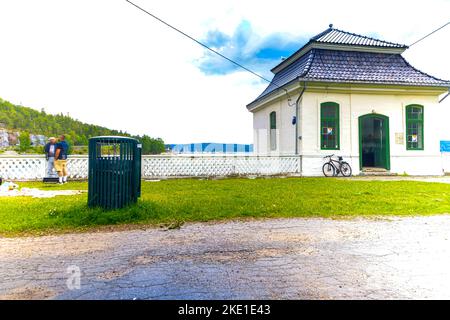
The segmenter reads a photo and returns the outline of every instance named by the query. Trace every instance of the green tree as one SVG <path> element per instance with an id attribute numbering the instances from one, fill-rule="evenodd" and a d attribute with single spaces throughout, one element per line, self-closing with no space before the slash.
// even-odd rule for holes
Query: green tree
<path id="1" fill-rule="evenodd" d="M 54 115 L 46 113 L 43 108 L 39 111 L 29 108 L 13 104 L 0 98 L 0 122 L 5 124 L 6 128 L 49 137 L 52 136 L 56 137 L 65 132 L 67 138 L 72 146 L 86 146 L 90 137 L 108 135 L 130 137 L 131 135 L 125 131 L 119 130 L 113 130 L 100 126 L 91 124 L 87 124 L 72 118 L 68 115 L 62 113 Z M 146 135 L 142 136 L 133 136 L 143 143 L 143 154 L 158 154 L 165 151 L 163 139 L 157 138 L 153 138 Z M 29 146 L 26 145 L 27 141 L 27 137 L 21 137 L 25 139 L 25 145 L 20 148 L 30 150 Z"/>
<path id="2" fill-rule="evenodd" d="M 155 139 L 150 137 L 146 135 L 143 135 L 140 139 L 138 138 L 141 142 L 142 146 L 142 154 L 159 154 L 165 151 L 165 146 L 163 140 L 159 138 Z"/>
<path id="3" fill-rule="evenodd" d="M 31 148 L 31 141 L 29 132 L 25 131 L 22 131 L 19 136 L 20 145 L 19 146 L 19 150 L 22 152 L 24 152 Z"/>

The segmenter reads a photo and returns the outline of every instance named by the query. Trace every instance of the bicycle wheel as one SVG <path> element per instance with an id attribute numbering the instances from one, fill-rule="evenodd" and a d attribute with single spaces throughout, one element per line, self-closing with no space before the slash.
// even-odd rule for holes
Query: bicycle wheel
<path id="1" fill-rule="evenodd" d="M 352 170 L 350 165 L 346 162 L 342 162 L 340 166 L 340 171 L 344 177 L 350 177 L 352 174 Z"/>
<path id="2" fill-rule="evenodd" d="M 324 164 L 322 169 L 323 173 L 326 177 L 333 177 L 335 174 L 335 169 L 334 165 L 329 162 Z"/>

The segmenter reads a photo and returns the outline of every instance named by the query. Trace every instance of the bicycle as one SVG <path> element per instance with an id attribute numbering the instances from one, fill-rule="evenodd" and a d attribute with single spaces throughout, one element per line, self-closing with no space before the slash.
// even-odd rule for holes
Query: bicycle
<path id="1" fill-rule="evenodd" d="M 342 160 L 344 159 L 340 156 L 338 156 L 338 160 L 333 159 L 334 154 L 326 156 L 323 159 L 329 158 L 328 162 L 325 163 L 322 168 L 323 173 L 326 177 L 330 177 L 337 176 L 341 173 L 344 177 L 350 177 L 352 173 L 352 171 L 351 166 L 346 162 Z"/>

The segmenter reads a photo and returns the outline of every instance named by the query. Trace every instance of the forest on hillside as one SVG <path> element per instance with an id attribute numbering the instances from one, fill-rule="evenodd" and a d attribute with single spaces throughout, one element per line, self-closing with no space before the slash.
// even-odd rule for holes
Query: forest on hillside
<path id="1" fill-rule="evenodd" d="M 27 107 L 15 105 L 0 98 L 0 123 L 7 129 L 38 135 L 51 136 L 57 136 L 64 133 L 71 146 L 87 146 L 89 137 L 108 135 L 114 135 L 134 137 L 142 143 L 143 154 L 158 154 L 165 151 L 163 139 L 158 138 L 153 138 L 146 135 L 140 136 L 133 136 L 126 132 L 121 130 L 113 130 L 101 126 L 84 123 L 61 113 L 56 115 L 48 114 L 43 110 L 39 111 Z"/>

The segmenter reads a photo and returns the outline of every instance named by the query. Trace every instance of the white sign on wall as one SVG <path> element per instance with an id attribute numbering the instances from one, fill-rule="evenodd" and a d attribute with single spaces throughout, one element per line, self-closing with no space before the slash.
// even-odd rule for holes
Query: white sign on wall
<path id="1" fill-rule="evenodd" d="M 404 143 L 404 134 L 402 133 L 395 133 L 395 143 L 401 145 L 405 144 Z"/>

